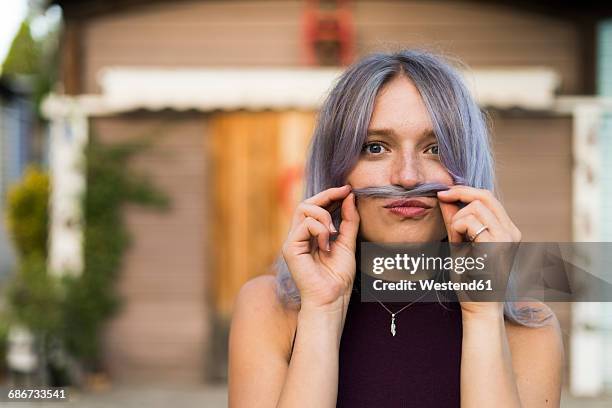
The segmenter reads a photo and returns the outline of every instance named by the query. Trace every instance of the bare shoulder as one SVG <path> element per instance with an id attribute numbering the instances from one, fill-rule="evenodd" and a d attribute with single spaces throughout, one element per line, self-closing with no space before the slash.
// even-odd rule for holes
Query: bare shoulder
<path id="1" fill-rule="evenodd" d="M 244 284 L 239 292 L 234 306 L 229 341 L 228 395 L 230 407 L 254 407 L 275 406 L 287 373 L 293 332 L 293 315 L 298 313 L 284 306 L 277 295 L 275 277 L 271 275 L 263 275 L 250 280 Z"/>
<path id="2" fill-rule="evenodd" d="M 297 319 L 297 309 L 293 307 L 283 304 L 277 294 L 277 288 L 275 276 L 271 275 L 261 275 L 246 282 L 239 291 L 234 307 L 232 322 L 231 334 L 241 338 L 246 337 L 246 341 L 252 345 L 254 341 L 261 341 L 282 350 L 290 347 Z"/>

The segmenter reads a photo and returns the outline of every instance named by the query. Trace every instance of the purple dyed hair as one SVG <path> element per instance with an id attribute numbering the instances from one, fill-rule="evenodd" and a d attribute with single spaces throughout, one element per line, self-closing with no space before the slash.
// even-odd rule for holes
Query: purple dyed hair
<path id="1" fill-rule="evenodd" d="M 376 96 L 383 86 L 398 75 L 404 75 L 414 83 L 422 98 L 430 115 L 439 148 L 440 160 L 456 183 L 489 190 L 496 195 L 494 165 L 485 116 L 468 91 L 459 73 L 441 56 L 423 50 L 405 50 L 397 52 L 373 54 L 360 60 L 348 68 L 339 78 L 321 107 L 311 143 L 306 168 L 305 199 L 327 189 L 343 185 L 349 173 L 357 161 L 367 136 L 367 131 L 372 115 Z M 282 256 L 277 261 L 277 282 L 278 294 L 285 303 L 300 303 L 299 293 Z M 504 302 L 504 313 L 506 318 L 516 323 L 529 326 L 540 325 L 533 320 L 534 308 L 515 309 L 513 302 Z M 335 224 L 339 225 L 340 213 L 338 209 L 331 213 Z"/>

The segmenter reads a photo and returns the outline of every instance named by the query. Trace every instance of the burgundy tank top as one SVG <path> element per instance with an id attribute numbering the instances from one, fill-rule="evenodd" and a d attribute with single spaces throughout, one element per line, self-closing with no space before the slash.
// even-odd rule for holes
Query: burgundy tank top
<path id="1" fill-rule="evenodd" d="M 359 291 L 361 275 L 358 271 L 349 305 L 341 340 L 339 360 L 339 378 L 337 407 L 374 407 L 381 408 L 392 407 L 447 408 L 460 406 L 460 370 L 462 335 L 462 325 L 460 304 L 456 302 L 417 302 L 408 307 L 396 316 L 396 335 L 392 336 L 390 330 L 391 316 L 379 303 L 362 302 Z M 409 303 L 384 303 L 389 310 L 396 312 Z M 370 278 L 364 274 L 364 279 Z"/>
<path id="2" fill-rule="evenodd" d="M 337 407 L 398 408 L 445 408 L 460 407 L 460 371 L 462 336 L 461 308 L 459 302 L 417 302 L 408 307 L 396 316 L 396 335 L 392 336 L 390 331 L 391 315 L 377 302 L 361 302 L 360 289 L 362 274 L 358 270 L 344 324 L 339 353 L 339 377 Z M 384 303 L 394 313 L 410 303 Z M 370 278 L 364 274 L 364 279 Z"/>

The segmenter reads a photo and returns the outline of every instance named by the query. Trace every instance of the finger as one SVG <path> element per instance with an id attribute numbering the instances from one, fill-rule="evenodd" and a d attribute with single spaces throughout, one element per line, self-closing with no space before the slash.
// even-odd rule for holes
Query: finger
<path id="1" fill-rule="evenodd" d="M 342 201 L 341 214 L 342 220 L 339 227 L 339 234 L 336 241 L 346 246 L 354 252 L 356 248 L 356 239 L 359 228 L 360 218 L 355 201 L 355 195 L 351 193 Z"/>
<path id="2" fill-rule="evenodd" d="M 329 227 L 327 227 L 315 219 L 310 217 L 305 219 L 305 223 L 312 237 L 316 238 L 318 247 L 328 252 L 331 250 L 330 242 L 329 238 L 330 234 L 329 231 Z"/>
<path id="3" fill-rule="evenodd" d="M 498 231 L 503 228 L 500 222 L 490 209 L 486 206 L 479 200 L 475 200 L 457 212 L 454 216 L 453 221 L 457 219 L 465 217 L 469 215 L 475 216 L 481 223 L 489 228 L 489 231 L 493 236 L 495 231 Z"/>
<path id="4" fill-rule="evenodd" d="M 493 195 L 489 190 L 460 185 L 454 185 L 448 190 L 438 192 L 438 199 L 445 202 L 453 202 L 458 201 L 470 204 L 469 203 L 475 200 L 479 200 L 488 207 L 502 223 L 512 223 L 504 208 L 498 200 Z"/>
<path id="5" fill-rule="evenodd" d="M 439 201 L 440 208 L 445 225 L 449 242 L 452 243 L 462 242 L 462 238 L 460 234 L 453 230 L 452 226 L 453 216 L 459 211 L 459 207 L 454 204 L 446 203 Z"/>
<path id="6" fill-rule="evenodd" d="M 289 236 L 289 241 L 294 243 L 305 242 L 309 243 L 313 237 L 316 240 L 318 247 L 326 251 L 329 251 L 329 229 L 315 219 L 307 216 L 302 223 L 297 226 Z M 310 251 L 313 248 L 308 247 Z"/>
<path id="7" fill-rule="evenodd" d="M 469 241 L 484 225 L 477 217 L 470 213 L 469 215 L 456 219 L 452 222 L 452 227 L 456 232 L 466 236 Z M 476 238 L 473 242 L 490 241 L 492 236 L 488 229 L 481 232 Z"/>
<path id="8" fill-rule="evenodd" d="M 341 187 L 332 188 L 325 190 L 307 199 L 303 202 L 316 205 L 320 207 L 326 207 L 331 204 L 335 201 L 343 199 L 348 195 L 351 190 L 351 185 L 345 185 Z"/>
<path id="9" fill-rule="evenodd" d="M 335 226 L 333 224 L 331 214 L 325 209 L 310 203 L 303 202 L 298 205 L 296 210 L 294 219 L 292 225 L 297 225 L 301 222 L 307 217 L 310 217 L 315 219 L 324 225 L 327 226 L 331 233 L 337 233 Z"/>

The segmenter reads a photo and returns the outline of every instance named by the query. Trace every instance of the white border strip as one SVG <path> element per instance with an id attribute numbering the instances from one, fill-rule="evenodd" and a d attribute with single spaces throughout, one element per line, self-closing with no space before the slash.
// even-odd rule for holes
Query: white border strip
<path id="1" fill-rule="evenodd" d="M 316 110 L 320 105 L 342 71 L 338 69 L 312 68 L 260 69 L 175 69 L 120 67 L 108 67 L 99 72 L 98 79 L 102 93 L 97 95 L 81 95 L 73 97 L 50 95 L 42 106 L 46 117 L 64 116 L 75 108 L 75 103 L 87 116 L 102 116 L 138 110 L 160 111 L 164 109 L 209 111 L 246 109 L 250 110 L 279 109 L 293 109 Z M 560 76 L 549 68 L 541 67 L 503 69 L 478 69 L 463 73 L 465 80 L 480 105 L 505 109 L 516 107 L 529 110 L 551 110 L 555 104 L 555 93 L 560 83 Z"/>

